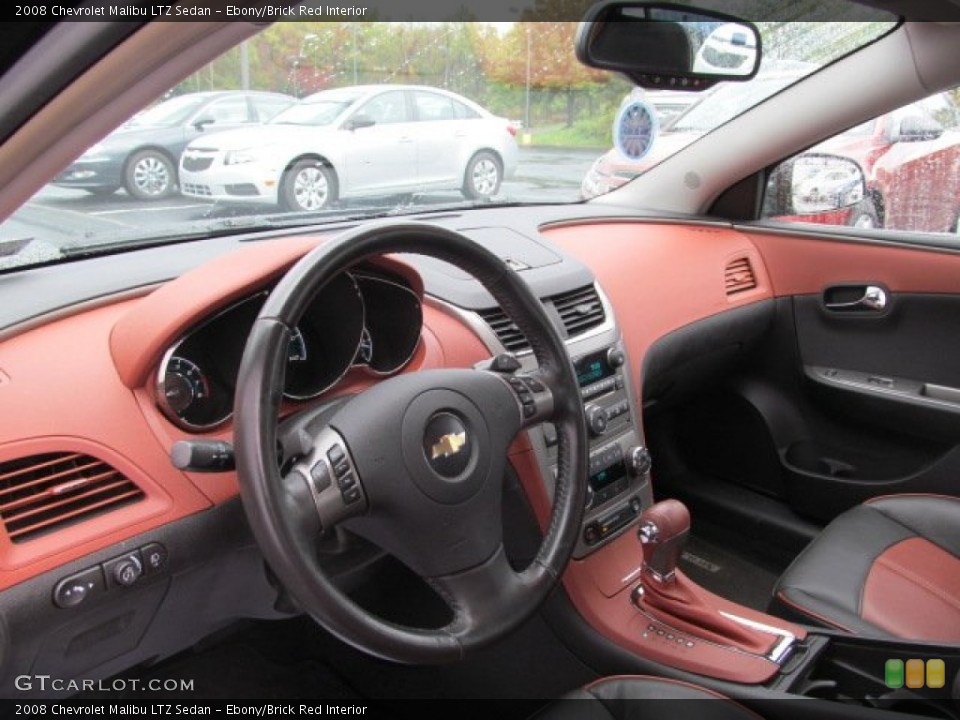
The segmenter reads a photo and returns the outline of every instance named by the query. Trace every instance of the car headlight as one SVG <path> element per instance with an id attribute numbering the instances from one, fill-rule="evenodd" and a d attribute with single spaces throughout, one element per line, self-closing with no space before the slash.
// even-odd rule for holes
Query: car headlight
<path id="1" fill-rule="evenodd" d="M 253 148 L 239 149 L 241 150 L 228 151 L 225 156 L 224 161 L 224 165 L 232 165 L 248 163 L 256 161 L 258 158 Z"/>

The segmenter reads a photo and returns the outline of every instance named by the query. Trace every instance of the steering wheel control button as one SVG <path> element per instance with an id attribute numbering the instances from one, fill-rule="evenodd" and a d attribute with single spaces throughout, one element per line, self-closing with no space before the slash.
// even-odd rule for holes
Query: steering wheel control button
<path id="1" fill-rule="evenodd" d="M 429 464 L 435 473 L 445 478 L 454 478 L 463 474 L 469 465 L 472 454 L 472 442 L 466 427 L 459 418 L 451 413 L 442 412 L 435 415 L 428 423 L 424 431 L 423 448 Z"/>
<path id="2" fill-rule="evenodd" d="M 360 488 L 354 484 L 353 486 L 347 489 L 343 490 L 341 494 L 344 504 L 350 505 L 360 500 L 361 498 Z"/>
<path id="3" fill-rule="evenodd" d="M 143 560 L 143 572 L 144 576 L 154 575 L 162 572 L 166 570 L 168 562 L 168 552 L 165 546 L 159 543 L 150 543 L 140 548 L 140 554 Z"/>
<path id="4" fill-rule="evenodd" d="M 330 469 L 325 461 L 321 460 L 313 465 L 310 470 L 310 476 L 313 487 L 315 493 L 319 494 L 329 487 L 332 483 Z"/>
<path id="5" fill-rule="evenodd" d="M 342 492 L 345 492 L 356 486 L 356 479 L 353 473 L 348 473 L 342 476 L 338 477 L 338 484 Z"/>
<path id="6" fill-rule="evenodd" d="M 111 587 L 131 587 L 144 575 L 143 564 L 138 550 L 104 563 L 104 572 Z"/>
<path id="7" fill-rule="evenodd" d="M 56 606 L 62 608 L 70 608 L 78 606 L 93 595 L 103 592 L 105 588 L 102 571 L 98 566 L 70 576 L 58 582 L 53 591 L 53 601 Z"/>
<path id="8" fill-rule="evenodd" d="M 327 458 L 329 459 L 331 466 L 335 466 L 343 460 L 345 459 L 346 455 L 344 449 L 339 445 L 334 444 L 327 452 Z"/>
<path id="9" fill-rule="evenodd" d="M 531 377 L 524 377 L 523 379 L 528 388 L 532 391 L 536 393 L 545 392 L 547 388 L 538 379 Z"/>

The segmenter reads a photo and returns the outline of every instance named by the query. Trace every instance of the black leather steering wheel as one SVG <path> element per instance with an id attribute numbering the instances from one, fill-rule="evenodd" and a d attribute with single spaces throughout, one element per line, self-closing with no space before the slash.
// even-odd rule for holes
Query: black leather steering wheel
<path id="1" fill-rule="evenodd" d="M 497 256 L 457 232 L 425 223 L 390 222 L 348 231 L 310 252 L 288 272 L 269 296 L 250 333 L 239 372 L 235 405 L 235 446 L 242 501 L 255 536 L 272 570 L 299 605 L 325 628 L 349 644 L 383 658 L 406 663 L 450 663 L 506 634 L 529 616 L 547 596 L 564 569 L 578 537 L 586 488 L 587 444 L 582 405 L 574 372 L 560 335 L 525 282 Z M 367 257 L 398 252 L 426 254 L 457 266 L 478 279 L 528 338 L 540 368 L 533 374 L 513 374 L 471 369 L 427 370 L 386 379 L 344 403 L 321 429 L 309 434 L 307 453 L 282 477 L 276 455 L 278 420 L 290 335 L 312 297 L 334 277 Z M 317 561 L 317 532 L 339 524 L 379 545 L 425 579 L 451 607 L 453 619 L 442 629 L 401 627 L 366 612 L 335 587 Z M 525 426 L 549 420 L 558 427 L 558 468 L 551 517 L 536 558 L 522 571 L 513 570 L 503 551 L 501 515 L 502 481 L 509 444 Z"/>

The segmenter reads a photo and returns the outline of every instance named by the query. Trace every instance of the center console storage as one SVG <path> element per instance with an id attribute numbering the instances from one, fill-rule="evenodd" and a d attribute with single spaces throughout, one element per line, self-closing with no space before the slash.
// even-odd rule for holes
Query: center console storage
<path id="1" fill-rule="evenodd" d="M 811 633 L 771 687 L 778 690 L 802 696 L 830 700 L 927 717 L 957 720 L 960 716 L 960 646 L 844 635 L 827 631 Z"/>

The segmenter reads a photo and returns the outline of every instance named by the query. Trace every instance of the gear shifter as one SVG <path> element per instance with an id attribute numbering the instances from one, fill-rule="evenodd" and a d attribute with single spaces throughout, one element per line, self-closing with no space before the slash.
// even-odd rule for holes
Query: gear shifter
<path id="1" fill-rule="evenodd" d="M 754 654 L 765 655 L 780 637 L 748 627 L 723 614 L 716 605 L 710 594 L 695 584 L 681 572 L 677 572 L 677 564 L 688 539 L 691 523 L 689 511 L 681 501 L 670 499 L 655 504 L 641 514 L 639 536 L 643 554 L 642 584 L 637 590 L 635 601 L 640 608 L 672 628 L 723 646 L 734 647 Z"/>
<path id="2" fill-rule="evenodd" d="M 670 583 L 675 580 L 675 571 L 683 550 L 687 542 L 691 523 L 689 511 L 683 503 L 673 499 L 669 499 L 655 504 L 642 513 L 639 534 L 640 541 L 643 545 L 644 567 L 657 582 Z"/>

